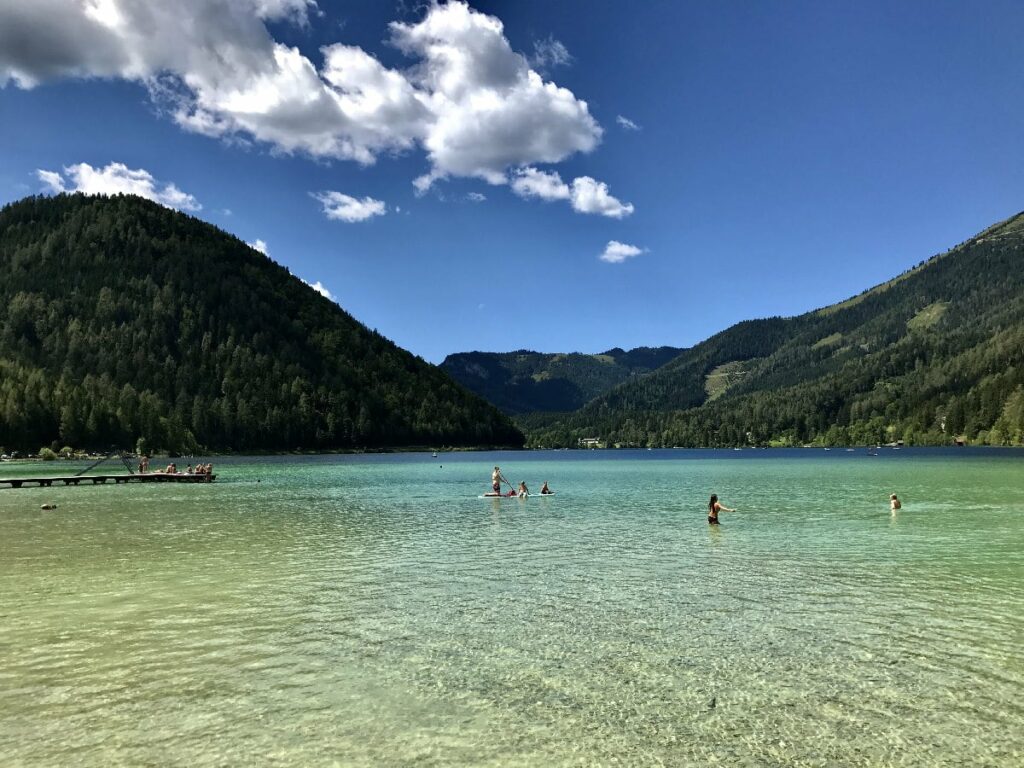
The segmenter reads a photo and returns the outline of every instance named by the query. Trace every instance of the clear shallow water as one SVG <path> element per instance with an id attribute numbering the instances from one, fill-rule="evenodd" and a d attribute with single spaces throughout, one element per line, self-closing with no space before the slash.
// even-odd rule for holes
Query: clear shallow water
<path id="1" fill-rule="evenodd" d="M 208 486 L 109 486 L 0 491 L 0 751 L 4 764 L 537 765 L 1020 765 L 1024 758 L 1024 454 L 1012 452 L 903 452 L 862 452 L 567 452 L 366 456 L 218 460 L 218 482 Z M 535 490 L 547 479 L 559 496 L 521 500 L 481 499 L 494 463 Z M 703 508 L 712 490 L 741 511 L 709 530 Z M 53 473 L 54 466 L 4 464 L 0 474 Z M 895 518 L 889 514 L 887 496 L 896 490 L 905 504 Z"/>

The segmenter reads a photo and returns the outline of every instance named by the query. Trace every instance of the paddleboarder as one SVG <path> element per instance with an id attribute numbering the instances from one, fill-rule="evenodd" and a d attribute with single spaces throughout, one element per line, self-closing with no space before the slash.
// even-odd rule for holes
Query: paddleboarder
<path id="1" fill-rule="evenodd" d="M 503 481 L 511 487 L 513 486 L 506 480 L 502 474 L 499 466 L 495 466 L 492 475 L 492 490 L 494 494 L 499 495 L 501 494 L 501 483 Z"/>

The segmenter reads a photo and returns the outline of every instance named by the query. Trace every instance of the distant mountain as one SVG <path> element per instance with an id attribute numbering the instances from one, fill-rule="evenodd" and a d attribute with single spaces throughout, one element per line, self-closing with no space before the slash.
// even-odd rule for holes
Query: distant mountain
<path id="1" fill-rule="evenodd" d="M 683 350 L 673 347 L 640 348 L 627 351 L 617 348 L 595 355 L 577 353 L 553 354 L 522 350 L 506 353 L 469 352 L 450 355 L 439 366 L 467 388 L 483 397 L 507 414 L 514 415 L 534 412 L 571 411 L 576 410 L 595 397 L 632 378 L 657 369 L 678 355 Z"/>
<path id="2" fill-rule="evenodd" d="M 795 317 L 744 321 L 685 351 L 650 375 L 627 381 L 567 417 L 532 427 L 528 443 L 541 446 L 573 446 L 581 437 L 598 437 L 612 444 L 643 446 L 714 446 L 827 444 L 871 444 L 903 440 L 910 444 L 948 444 L 959 438 L 973 443 L 1012 444 L 1024 443 L 1024 218 L 1024 213 L 997 224 L 942 255 L 934 256 L 896 278 L 841 303 Z"/>
<path id="3" fill-rule="evenodd" d="M 54 441 L 76 447 L 134 446 L 140 438 L 150 446 L 182 451 L 202 446 L 217 450 L 280 450 L 425 445 L 444 446 L 522 445 L 523 436 L 506 417 L 440 371 L 367 328 L 277 264 L 214 226 L 134 196 L 92 197 L 63 195 L 52 198 L 29 198 L 0 209 L 0 446 L 33 451 Z"/>

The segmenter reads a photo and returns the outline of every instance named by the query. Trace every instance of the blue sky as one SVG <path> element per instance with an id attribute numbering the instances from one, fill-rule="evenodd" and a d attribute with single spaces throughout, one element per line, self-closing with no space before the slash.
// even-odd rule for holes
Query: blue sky
<path id="1" fill-rule="evenodd" d="M 134 189 L 199 216 L 254 244 L 309 283 L 318 283 L 359 320 L 434 363 L 459 350 L 601 351 L 614 346 L 690 345 L 744 318 L 798 313 L 850 297 L 1024 208 L 1024 6 L 1018 3 L 658 2 L 635 3 L 528 0 L 440 5 L 349 0 L 193 0 L 172 11 L 144 0 L 0 0 L 0 203 L 52 189 Z"/>

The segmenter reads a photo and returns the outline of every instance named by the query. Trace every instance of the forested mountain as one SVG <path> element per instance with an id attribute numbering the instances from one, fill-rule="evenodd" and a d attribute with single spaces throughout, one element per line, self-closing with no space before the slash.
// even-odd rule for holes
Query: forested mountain
<path id="1" fill-rule="evenodd" d="M 532 412 L 572 411 L 581 407 L 590 400 L 632 377 L 650 372 L 677 356 L 683 350 L 673 347 L 642 347 L 627 351 L 617 348 L 595 355 L 577 353 L 549 354 L 523 350 L 506 353 L 469 352 L 449 355 L 440 367 L 462 384 L 497 406 L 507 414 L 520 414 Z"/>
<path id="2" fill-rule="evenodd" d="M 652 374 L 626 382 L 571 415 L 552 423 L 531 425 L 530 445 L 573 446 L 583 437 L 598 437 L 610 444 L 645 446 L 729 446 L 779 444 L 870 444 L 903 440 L 910 444 L 950 444 L 955 438 L 975 443 L 1012 444 L 1024 443 L 1024 218 L 1024 213 L 994 226 L 942 255 L 935 256 L 895 279 L 841 303 L 799 316 L 742 322 L 685 351 Z"/>
<path id="3" fill-rule="evenodd" d="M 185 452 L 200 446 L 216 450 L 277 450 L 418 445 L 518 445 L 524 438 L 506 417 L 439 370 L 365 327 L 268 258 L 212 225 L 134 196 L 29 198 L 0 209 L 0 446 L 33 451 L 54 441 L 76 447 L 134 446 L 140 437 L 152 446 Z"/>

